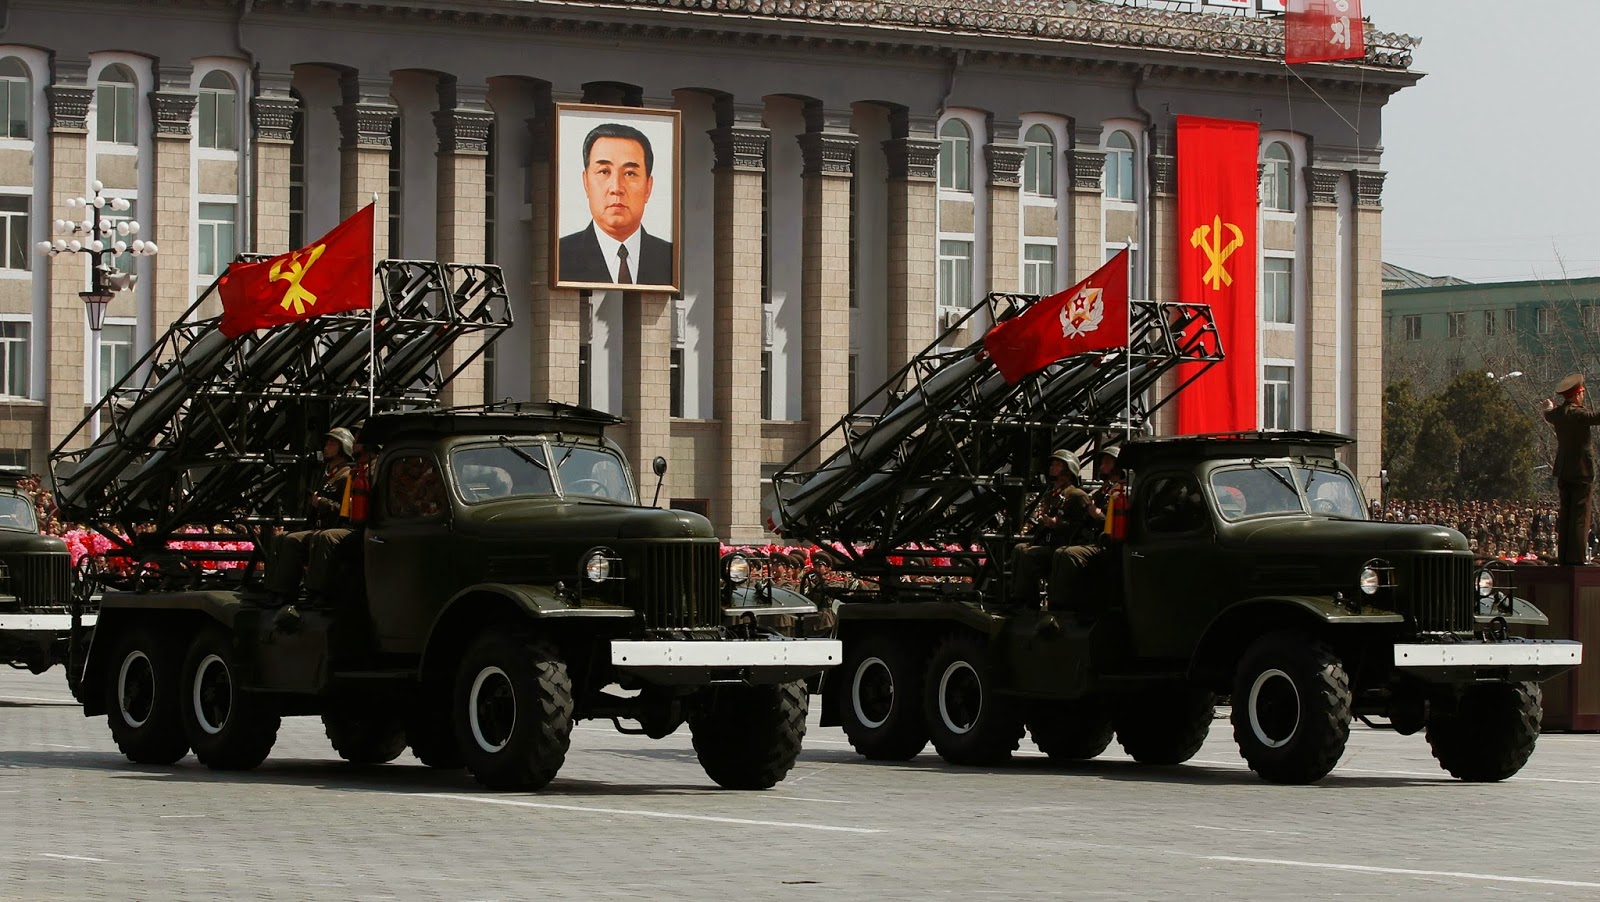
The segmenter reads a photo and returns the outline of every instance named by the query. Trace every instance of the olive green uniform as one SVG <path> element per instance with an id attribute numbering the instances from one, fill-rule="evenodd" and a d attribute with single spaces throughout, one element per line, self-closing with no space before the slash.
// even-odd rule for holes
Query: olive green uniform
<path id="1" fill-rule="evenodd" d="M 1590 429 L 1600 423 L 1600 411 L 1591 411 L 1580 405 L 1568 402 L 1544 412 L 1544 417 L 1553 427 L 1557 442 L 1554 472 L 1558 488 L 1559 507 L 1557 516 L 1558 562 L 1564 565 L 1578 565 L 1586 562 L 1592 490 L 1595 468 Z"/>

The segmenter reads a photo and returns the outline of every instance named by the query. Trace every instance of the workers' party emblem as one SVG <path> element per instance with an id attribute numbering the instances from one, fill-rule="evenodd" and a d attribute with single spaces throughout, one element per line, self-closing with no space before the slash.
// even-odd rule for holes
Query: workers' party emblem
<path id="1" fill-rule="evenodd" d="M 1232 223 L 1223 223 L 1218 215 L 1212 224 L 1198 226 L 1191 234 L 1191 246 L 1201 250 L 1210 264 L 1202 278 L 1202 282 L 1214 290 L 1221 290 L 1224 285 L 1231 285 L 1234 281 L 1225 264 L 1231 256 L 1244 242 L 1243 235 L 1239 227 Z M 1231 237 L 1225 243 L 1224 234 L 1225 229 Z"/>
<path id="2" fill-rule="evenodd" d="M 317 296 L 302 286 L 301 282 L 325 251 L 326 244 L 317 244 L 302 258 L 299 252 L 291 253 L 286 260 L 275 262 L 270 269 L 269 282 L 287 281 L 288 287 L 281 302 L 282 308 L 287 311 L 292 307 L 295 315 L 303 315 L 307 305 L 316 306 Z"/>
<path id="3" fill-rule="evenodd" d="M 1104 313 L 1103 291 L 1099 288 L 1084 287 L 1071 297 L 1062 308 L 1059 314 L 1063 338 L 1071 339 L 1080 337 L 1098 329 L 1103 319 Z"/>

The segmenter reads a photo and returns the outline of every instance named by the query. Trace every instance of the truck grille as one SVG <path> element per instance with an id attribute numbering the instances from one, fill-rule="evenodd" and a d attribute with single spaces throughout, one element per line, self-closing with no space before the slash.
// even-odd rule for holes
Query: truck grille
<path id="1" fill-rule="evenodd" d="M 1406 608 L 1400 612 L 1408 615 L 1419 632 L 1470 632 L 1473 602 L 1471 558 L 1464 555 L 1419 555 L 1413 558 L 1409 577 L 1402 591 L 1406 600 Z"/>
<path id="2" fill-rule="evenodd" d="M 70 556 L 64 553 L 20 553 L 0 556 L 0 564 L 6 577 L 3 582 L 3 593 L 16 596 L 24 608 L 65 607 L 70 604 L 72 587 L 72 568 Z"/>
<path id="3" fill-rule="evenodd" d="M 638 565 L 630 566 L 626 582 L 629 606 L 643 615 L 646 627 L 654 629 L 680 629 L 716 626 L 721 620 L 719 586 L 719 548 L 715 542 L 688 544 L 646 544 L 624 558 Z"/>

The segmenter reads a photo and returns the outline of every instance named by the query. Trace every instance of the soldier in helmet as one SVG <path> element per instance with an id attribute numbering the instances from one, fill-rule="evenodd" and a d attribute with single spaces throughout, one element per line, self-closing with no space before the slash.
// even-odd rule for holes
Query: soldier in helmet
<path id="1" fill-rule="evenodd" d="M 1047 464 L 1048 486 L 1036 504 L 1026 533 L 1029 539 L 1015 548 L 1014 591 L 1026 602 L 1031 601 L 1039 579 L 1048 573 L 1050 604 L 1063 605 L 1077 586 L 1077 577 L 1098 551 L 1094 543 L 1104 521 L 1103 515 L 1091 498 L 1080 486 L 1081 468 L 1075 454 L 1062 448 L 1052 453 Z"/>
<path id="2" fill-rule="evenodd" d="M 1558 487 L 1559 504 L 1556 527 L 1558 539 L 1558 563 L 1565 565 L 1580 565 L 1586 563 L 1590 515 L 1590 504 L 1595 468 L 1592 446 L 1591 429 L 1600 422 L 1600 411 L 1589 411 L 1584 405 L 1586 391 L 1583 374 L 1573 374 L 1565 378 L 1556 388 L 1563 401 L 1558 405 L 1547 399 L 1543 402 L 1544 417 L 1553 427 L 1557 443 L 1554 472 Z"/>
<path id="3" fill-rule="evenodd" d="M 309 600 L 315 603 L 329 587 L 335 562 L 335 549 L 353 533 L 349 507 L 351 472 L 355 440 L 349 428 L 337 427 L 324 434 L 322 481 L 312 494 L 307 522 L 310 528 L 280 536 L 264 579 L 264 587 L 278 604 L 292 604 L 295 600 L 303 577 L 309 593 Z"/>

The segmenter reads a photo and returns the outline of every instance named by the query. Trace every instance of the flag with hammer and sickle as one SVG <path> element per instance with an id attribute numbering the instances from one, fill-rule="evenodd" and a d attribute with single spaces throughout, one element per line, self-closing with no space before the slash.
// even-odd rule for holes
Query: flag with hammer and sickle
<path id="1" fill-rule="evenodd" d="M 1190 434 L 1252 430 L 1258 427 L 1257 393 L 1260 380 L 1257 371 L 1257 271 L 1259 251 L 1257 232 L 1259 126 L 1253 122 L 1179 116 L 1177 165 L 1178 223 L 1177 245 L 1179 301 L 1210 305 L 1224 359 L 1194 380 L 1176 399 L 1178 432 Z"/>
<path id="2" fill-rule="evenodd" d="M 251 331 L 333 313 L 369 309 L 372 299 L 374 258 L 374 207 L 369 204 L 309 246 L 255 264 L 234 262 L 217 282 L 224 310 L 220 330 L 231 338 Z"/>

